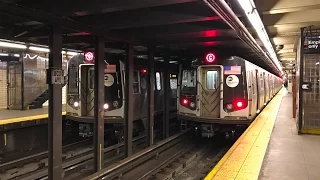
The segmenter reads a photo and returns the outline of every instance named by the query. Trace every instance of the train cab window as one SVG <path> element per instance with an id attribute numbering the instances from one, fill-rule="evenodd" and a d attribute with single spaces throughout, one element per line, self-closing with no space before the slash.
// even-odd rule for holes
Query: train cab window
<path id="1" fill-rule="evenodd" d="M 140 80 L 139 71 L 134 71 L 133 74 L 133 88 L 134 94 L 136 94 L 140 93 L 140 82 L 139 84 Z"/>
<path id="2" fill-rule="evenodd" d="M 159 72 L 156 72 L 156 86 L 157 90 L 161 90 L 161 77 Z"/>
<path id="3" fill-rule="evenodd" d="M 181 87 L 181 93 L 190 94 L 195 94 L 197 90 L 196 89 L 197 82 L 196 77 L 196 70 L 183 70 L 182 75 L 181 82 L 182 80 Z"/>
<path id="4" fill-rule="evenodd" d="M 218 77 L 218 72 L 214 70 L 208 70 L 206 73 L 206 89 L 211 90 L 216 90 L 218 86 L 219 82 Z"/>
<path id="5" fill-rule="evenodd" d="M 76 94 L 80 93 L 77 91 L 79 91 L 78 86 L 78 68 L 74 66 L 70 66 L 68 70 L 68 93 L 71 94 Z"/>

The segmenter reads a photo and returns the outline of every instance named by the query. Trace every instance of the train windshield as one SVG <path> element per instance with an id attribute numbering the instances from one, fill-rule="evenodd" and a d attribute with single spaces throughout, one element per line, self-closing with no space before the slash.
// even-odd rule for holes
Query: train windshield
<path id="1" fill-rule="evenodd" d="M 181 93 L 186 94 L 196 94 L 197 88 L 196 90 L 197 85 L 196 74 L 196 70 L 183 70 L 182 75 L 181 81 L 182 79 L 181 88 Z"/>

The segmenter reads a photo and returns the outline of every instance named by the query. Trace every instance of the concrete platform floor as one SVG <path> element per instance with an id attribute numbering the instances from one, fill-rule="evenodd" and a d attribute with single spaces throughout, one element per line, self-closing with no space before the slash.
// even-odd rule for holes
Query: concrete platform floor
<path id="1" fill-rule="evenodd" d="M 259 180 L 320 180 L 320 136 L 312 135 L 297 135 L 296 119 L 292 118 L 292 94 L 286 94 L 282 99 L 280 107 L 271 137 L 260 173 Z"/>

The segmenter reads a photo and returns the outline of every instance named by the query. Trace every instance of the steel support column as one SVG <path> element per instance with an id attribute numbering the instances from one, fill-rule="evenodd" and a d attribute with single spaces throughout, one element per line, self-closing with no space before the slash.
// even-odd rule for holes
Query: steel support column
<path id="1" fill-rule="evenodd" d="M 147 80 L 147 84 L 148 82 L 147 89 L 148 109 L 147 126 L 147 145 L 148 147 L 152 145 L 154 136 L 153 137 L 154 129 L 154 94 L 155 80 L 154 73 L 155 75 L 154 68 L 154 49 L 153 47 L 149 47 L 148 50 L 148 66 L 147 73 L 148 71 Z"/>
<path id="2" fill-rule="evenodd" d="M 163 137 L 164 139 L 169 137 L 169 108 L 170 104 L 169 93 L 170 84 L 169 79 L 169 74 L 168 70 L 169 64 L 169 58 L 167 57 L 165 57 L 163 72 L 163 82 L 164 88 L 163 86 L 164 91 L 163 108 Z"/>
<path id="3" fill-rule="evenodd" d="M 134 63 L 133 48 L 132 44 L 127 44 L 126 47 L 126 52 L 125 73 L 125 113 L 125 124 L 124 122 L 125 128 L 125 132 L 124 145 L 125 157 L 132 155 L 132 142 L 133 122 L 133 94 L 133 77 Z"/>
<path id="4" fill-rule="evenodd" d="M 49 151 L 48 160 L 48 180 L 62 180 L 62 84 L 52 84 L 50 78 L 49 89 L 49 94 L 48 125 L 48 153 Z M 49 69 L 48 73 L 49 73 L 54 69 L 62 69 L 62 36 L 61 29 L 56 27 L 52 27 L 51 31 L 49 38 L 49 50 L 50 48 L 49 57 Z M 49 78 L 50 74 L 47 74 Z"/>
<path id="5" fill-rule="evenodd" d="M 301 84 L 303 83 L 304 65 L 304 46 L 305 32 L 304 34 L 305 29 L 304 27 L 300 29 L 300 35 L 301 33 L 300 42 L 300 59 L 299 64 L 300 62 L 299 71 L 299 95 L 298 93 L 299 98 L 299 102 L 298 117 L 298 132 L 300 135 L 302 128 L 302 124 L 303 112 L 302 114 L 303 106 L 303 90 Z"/>
<path id="6" fill-rule="evenodd" d="M 106 66 L 104 59 L 105 54 L 104 53 L 105 45 L 102 37 L 96 37 L 95 47 L 94 74 L 94 165 L 95 171 L 100 171 L 103 167 L 103 158 L 104 138 L 104 70 Z"/>

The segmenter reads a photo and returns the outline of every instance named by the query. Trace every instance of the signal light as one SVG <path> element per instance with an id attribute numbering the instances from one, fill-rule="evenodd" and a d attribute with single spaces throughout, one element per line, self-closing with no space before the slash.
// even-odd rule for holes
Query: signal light
<path id="1" fill-rule="evenodd" d="M 142 73 L 146 73 L 148 71 L 146 69 L 142 69 L 141 72 Z"/>
<path id="2" fill-rule="evenodd" d="M 243 103 L 240 101 L 239 100 L 236 104 L 237 107 L 239 108 L 243 107 Z"/>
<path id="3" fill-rule="evenodd" d="M 188 105 L 189 104 L 189 100 L 187 99 L 183 99 L 182 102 L 183 105 Z"/>
<path id="4" fill-rule="evenodd" d="M 216 58 L 214 54 L 212 53 L 208 53 L 206 56 L 206 62 L 211 63 L 213 63 L 214 62 Z"/>

